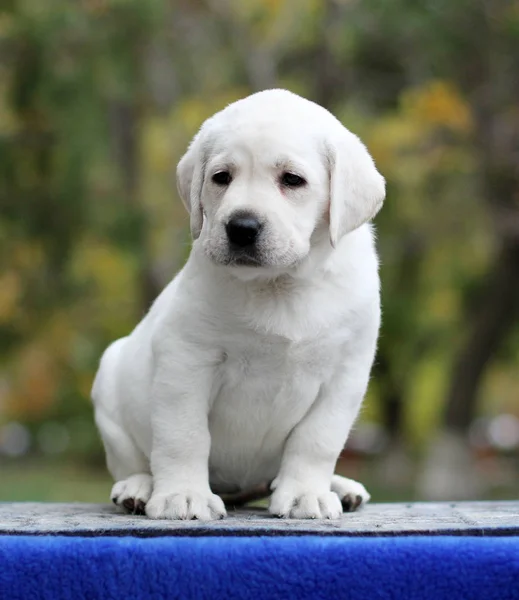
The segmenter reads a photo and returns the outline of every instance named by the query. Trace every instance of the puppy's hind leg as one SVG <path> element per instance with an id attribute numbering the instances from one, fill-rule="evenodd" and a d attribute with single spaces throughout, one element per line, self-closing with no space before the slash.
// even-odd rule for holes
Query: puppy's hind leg
<path id="1" fill-rule="evenodd" d="M 218 493 L 218 494 L 226 506 L 235 508 L 244 506 L 249 503 L 264 499 L 271 495 L 271 491 L 270 486 L 272 482 L 265 482 L 254 487 L 234 493 Z"/>
<path id="2" fill-rule="evenodd" d="M 131 514 L 144 514 L 146 504 L 151 496 L 153 485 L 149 462 L 130 437 L 122 428 L 109 417 L 103 414 L 96 413 L 96 420 L 104 445 L 106 456 L 107 466 L 115 481 L 111 493 L 111 499 L 115 504 Z"/>
<path id="3" fill-rule="evenodd" d="M 338 475 L 333 475 L 331 483 L 331 491 L 336 493 L 338 495 L 345 512 L 353 512 L 369 501 L 371 497 L 364 486 L 360 483 L 354 480 Z"/>
<path id="4" fill-rule="evenodd" d="M 112 488 L 111 495 L 111 499 L 117 506 L 122 507 L 127 513 L 138 515 L 144 515 L 147 502 L 151 496 L 153 487 L 152 482 L 152 476 L 148 473 L 138 473 L 127 478 L 116 482 Z"/>

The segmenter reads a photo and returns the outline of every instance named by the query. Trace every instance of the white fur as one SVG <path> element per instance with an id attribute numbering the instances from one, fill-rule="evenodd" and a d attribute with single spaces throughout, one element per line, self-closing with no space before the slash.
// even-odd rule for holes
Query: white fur
<path id="1" fill-rule="evenodd" d="M 378 267 L 371 226 L 365 223 L 381 208 L 385 184 L 363 144 L 322 107 L 283 90 L 267 90 L 236 102 L 205 122 L 178 166 L 178 190 L 191 215 L 191 227 L 195 243 L 185 267 L 166 288 L 133 332 L 110 346 L 102 358 L 92 393 L 97 424 L 102 436 L 119 503 L 133 494 L 146 503 L 146 514 L 154 519 L 219 518 L 226 513 L 221 499 L 215 493 L 233 493 L 272 480 L 271 513 L 296 518 L 337 518 L 342 512 L 340 499 L 370 499 L 362 484 L 333 475 L 335 464 L 357 415 L 366 389 L 374 356 L 380 320 Z M 229 218 L 237 210 L 252 210 L 264 223 L 255 266 L 239 266 L 230 251 L 224 228 Z M 306 186 L 289 189 L 279 181 L 286 171 L 305 177 Z M 232 180 L 228 186 L 213 184 L 212 175 L 222 169 L 231 172 Z"/>

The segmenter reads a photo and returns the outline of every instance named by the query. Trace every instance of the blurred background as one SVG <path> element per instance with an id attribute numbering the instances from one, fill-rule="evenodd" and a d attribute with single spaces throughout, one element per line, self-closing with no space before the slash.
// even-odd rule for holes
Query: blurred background
<path id="1" fill-rule="evenodd" d="M 339 470 L 368 484 L 375 500 L 518 498 L 519 484 L 519 4 L 517 0 L 61 0 L 4 0 L 0 14 L 0 500 L 107 501 L 111 486 L 88 395 L 100 355 L 109 342 L 131 331 L 157 294 L 184 262 L 189 251 L 188 220 L 175 189 L 174 166 L 203 120 L 232 101 L 264 88 L 285 87 L 325 105 L 366 142 L 388 184 L 387 202 L 376 220 L 381 261 L 384 316 L 378 356 L 362 415 L 339 462 Z"/>

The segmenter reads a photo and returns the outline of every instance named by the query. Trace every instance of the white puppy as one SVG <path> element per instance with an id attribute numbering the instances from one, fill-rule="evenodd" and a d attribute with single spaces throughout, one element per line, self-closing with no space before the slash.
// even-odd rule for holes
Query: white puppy
<path id="1" fill-rule="evenodd" d="M 178 166 L 178 190 L 191 216 L 193 249 L 185 267 L 156 300 L 148 314 L 128 337 L 116 341 L 105 352 L 92 390 L 96 420 L 105 446 L 108 467 L 116 482 L 111 497 L 117 504 L 157 519 L 216 519 L 226 515 L 220 494 L 239 493 L 271 481 L 270 513 L 295 518 L 338 518 L 343 506 L 351 510 L 370 498 L 361 483 L 333 475 L 335 464 L 357 415 L 368 384 L 380 322 L 378 263 L 371 227 L 366 223 L 381 209 L 386 187 L 364 145 L 324 108 L 284 90 L 268 90 L 235 102 L 205 122 Z"/>

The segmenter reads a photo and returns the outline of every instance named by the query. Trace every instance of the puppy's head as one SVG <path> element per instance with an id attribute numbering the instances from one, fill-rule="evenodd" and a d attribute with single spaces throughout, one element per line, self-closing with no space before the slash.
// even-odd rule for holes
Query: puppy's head
<path id="1" fill-rule="evenodd" d="M 327 228 L 331 245 L 336 246 L 342 237 L 372 218 L 382 206 L 385 190 L 384 179 L 378 172 L 365 146 L 325 109 L 292 93 L 282 90 L 267 90 L 234 103 L 204 123 L 177 167 L 178 190 L 191 218 L 191 230 L 194 240 L 199 238 L 205 253 L 214 262 L 244 271 L 254 270 L 257 274 L 285 272 L 300 263 L 311 251 L 311 242 L 317 230 Z"/>

